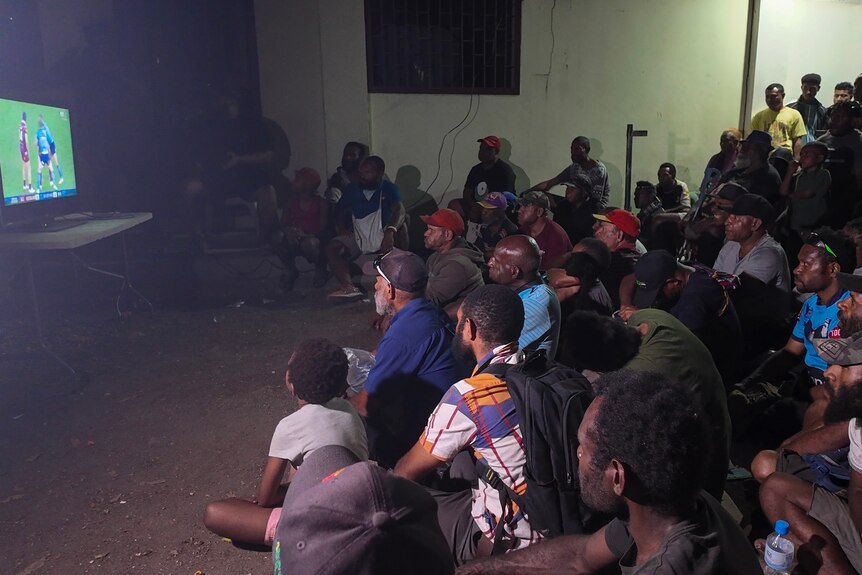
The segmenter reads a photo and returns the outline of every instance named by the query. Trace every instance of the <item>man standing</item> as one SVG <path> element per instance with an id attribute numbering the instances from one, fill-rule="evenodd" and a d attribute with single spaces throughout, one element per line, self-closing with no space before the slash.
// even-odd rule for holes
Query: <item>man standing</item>
<path id="1" fill-rule="evenodd" d="M 572 164 L 555 177 L 539 183 L 528 190 L 545 192 L 560 184 L 574 181 L 576 175 L 585 175 L 592 182 L 592 190 L 590 195 L 589 204 L 594 213 L 607 207 L 610 195 L 610 189 L 607 170 L 603 163 L 588 156 L 591 148 L 590 140 L 583 136 L 578 136 L 571 142 L 571 156 Z"/>
<path id="2" fill-rule="evenodd" d="M 828 122 L 828 114 L 826 109 L 816 97 L 820 89 L 821 77 L 818 73 L 805 74 L 801 79 L 801 94 L 798 100 L 789 104 L 788 107 L 797 110 L 802 117 L 807 133 L 803 143 L 814 140 L 818 137 L 818 133 L 826 129 Z"/>
<path id="3" fill-rule="evenodd" d="M 833 101 L 833 105 L 841 102 L 853 100 L 854 90 L 853 84 L 849 82 L 840 82 L 834 87 Z"/>
<path id="4" fill-rule="evenodd" d="M 459 309 L 454 347 L 459 355 L 475 358 L 477 363 L 471 376 L 454 383 L 434 410 L 424 431 L 410 451 L 399 461 L 394 470 L 397 475 L 419 482 L 467 449 L 476 457 L 484 460 L 509 490 L 523 495 L 527 489 L 525 473 L 526 455 L 520 431 L 520 420 L 505 382 L 492 373 L 486 373 L 489 367 L 501 364 L 517 364 L 524 359 L 516 341 L 523 329 L 524 313 L 519 297 L 505 286 L 487 285 L 470 294 Z M 512 549 L 520 549 L 539 541 L 542 536 L 529 525 L 523 510 L 516 507 L 510 497 L 504 508 L 498 490 L 479 478 L 474 488 L 451 493 L 431 490 L 438 504 L 438 519 L 458 565 L 477 557 L 490 555 L 499 521 L 504 521 L 502 528 Z"/>
<path id="5" fill-rule="evenodd" d="M 586 412 L 578 431 L 578 471 L 584 502 L 595 509 L 616 515 L 616 519 L 592 535 L 572 535 L 559 537 L 524 550 L 471 563 L 457 572 L 462 575 L 517 575 L 523 573 L 604 573 L 608 567 L 618 563 L 618 571 L 632 575 L 682 573 L 697 575 L 717 574 L 758 575 L 762 573 L 756 555 L 738 525 L 713 497 L 701 491 L 703 472 L 713 439 L 706 434 L 701 413 L 692 395 L 664 375 L 624 370 L 604 376 L 594 383 L 597 396 Z"/>
<path id="6" fill-rule="evenodd" d="M 480 144 L 478 154 L 479 163 L 472 167 L 468 175 L 463 191 L 463 198 L 450 201 L 448 207 L 459 213 L 466 222 L 480 223 L 480 213 L 477 204 L 492 192 L 514 192 L 515 182 L 515 175 L 511 167 L 506 163 L 498 158 L 501 147 L 500 139 L 496 136 L 490 135 L 476 141 Z"/>
<path id="7" fill-rule="evenodd" d="M 777 170 L 768 161 L 770 152 L 773 148 L 773 137 L 763 131 L 752 131 L 746 139 L 741 142 L 741 146 L 735 164 L 735 169 L 724 174 L 720 179 L 720 183 L 734 183 L 750 192 L 764 197 L 774 206 L 781 198 L 780 192 L 781 178 Z"/>
<path id="8" fill-rule="evenodd" d="M 862 427 L 860 423 L 862 415 L 862 332 L 845 338 L 819 341 L 817 345 L 820 358 L 828 364 L 823 385 L 828 402 L 824 415 L 824 423 L 831 424 L 850 420 L 845 429 L 850 447 L 848 458 L 850 469 L 849 484 L 845 498 L 788 473 L 772 473 L 760 487 L 760 501 L 762 509 L 770 522 L 782 518 L 790 522 L 789 537 L 798 549 L 807 544 L 815 544 L 822 562 L 819 572 L 833 574 L 850 574 L 862 571 L 862 500 Z"/>
<path id="9" fill-rule="evenodd" d="M 385 254 L 396 245 L 396 238 L 400 247 L 406 247 L 406 227 L 404 223 L 405 212 L 398 187 L 390 181 L 384 179 L 385 163 L 379 156 L 370 156 L 360 163 L 357 182 L 349 184 L 345 189 L 335 209 L 349 216 L 352 222 L 352 232 L 345 229 L 339 230 L 339 234 L 327 246 L 327 258 L 330 269 L 340 284 L 340 289 L 329 295 L 330 300 L 350 301 L 361 299 L 364 295 L 352 282 L 350 264 L 361 255 L 379 252 Z M 336 220 L 343 219 L 336 214 Z"/>
<path id="10" fill-rule="evenodd" d="M 502 240 L 497 244 L 492 257 L 488 262 L 490 279 L 495 283 L 506 286 L 518 294 L 523 304 L 525 317 L 524 326 L 518 341 L 520 349 L 526 353 L 539 349 L 544 350 L 547 358 L 552 359 L 556 356 L 561 320 L 560 304 L 554 291 L 547 285 L 539 274 L 541 251 L 533 238 L 523 235 L 513 235 Z"/>
<path id="11" fill-rule="evenodd" d="M 370 370 L 364 389 L 350 401 L 367 421 L 370 457 L 386 467 L 391 467 L 411 446 L 422 429 L 429 414 L 452 382 L 465 375 L 463 363 L 456 360 L 451 351 L 452 334 L 450 321 L 438 308 L 423 296 L 428 278 L 424 262 L 415 254 L 395 248 L 373 262 L 368 262 L 362 271 L 370 275 L 377 274 L 374 297 L 376 310 L 381 315 L 392 315 L 391 324 L 377 347 L 375 364 Z"/>
<path id="12" fill-rule="evenodd" d="M 775 147 L 783 147 L 792 152 L 794 157 L 798 158 L 802 143 L 802 138 L 808 134 L 801 114 L 796 110 L 784 105 L 785 90 L 781 84 L 774 83 L 766 87 L 765 97 L 767 108 L 759 112 L 752 118 L 751 125 L 752 130 L 767 132 L 771 137 L 771 145 Z"/>
<path id="13" fill-rule="evenodd" d="M 429 216 L 419 216 L 428 227 L 424 235 L 424 246 L 435 252 L 427 259 L 427 268 L 429 277 L 426 296 L 430 301 L 446 311 L 450 318 L 454 318 L 458 306 L 467 295 L 484 284 L 480 267 L 484 264 L 483 254 L 463 238 L 464 223 L 460 215 L 451 209 L 443 208 Z"/>
<path id="14" fill-rule="evenodd" d="M 600 280 L 608 291 L 615 309 L 619 309 L 623 305 L 632 305 L 635 288 L 634 267 L 641 254 L 636 250 L 636 241 L 640 233 L 640 220 L 629 212 L 618 208 L 614 208 L 601 214 L 595 214 L 594 237 L 606 245 L 611 253 L 611 264 L 601 275 Z"/>
<path id="15" fill-rule="evenodd" d="M 545 270 L 557 266 L 559 262 L 573 247 L 566 231 L 549 217 L 550 203 L 548 198 L 544 193 L 527 191 L 519 200 L 518 222 L 520 233 L 530 236 L 535 240 L 542 252 L 542 257 L 540 269 Z"/>
<path id="16" fill-rule="evenodd" d="M 830 118 L 828 132 L 818 139 L 835 151 L 829 155 L 833 164 L 839 163 L 844 166 L 852 166 L 852 175 L 856 189 L 843 192 L 855 198 L 858 190 L 862 190 L 862 132 L 854 128 L 853 124 L 862 114 L 862 108 L 858 102 L 849 101 L 839 103 L 833 106 Z M 833 188 L 840 185 L 841 175 L 834 173 L 833 167 Z"/>

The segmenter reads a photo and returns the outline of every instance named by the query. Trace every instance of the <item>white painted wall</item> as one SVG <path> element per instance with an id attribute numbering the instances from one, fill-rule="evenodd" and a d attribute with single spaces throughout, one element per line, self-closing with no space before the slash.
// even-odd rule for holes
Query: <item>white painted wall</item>
<path id="1" fill-rule="evenodd" d="M 756 61 L 749 116 L 766 107 L 764 99 L 764 88 L 772 82 L 783 83 L 786 93 L 786 104 L 797 99 L 800 93 L 800 78 L 807 73 L 819 73 L 822 77 L 822 88 L 817 98 L 826 106 L 831 105 L 834 85 L 841 81 L 852 82 L 862 71 L 862 36 L 859 32 L 862 21 L 862 0 L 761 0 L 760 17 L 756 50 Z"/>
<path id="2" fill-rule="evenodd" d="M 521 92 L 519 96 L 478 96 L 473 99 L 474 117 L 460 133 L 445 138 L 438 178 L 429 192 L 438 200 L 447 191 L 446 200 L 459 195 L 468 171 L 476 162 L 477 138 L 494 133 L 512 144 L 503 154 L 516 167 L 518 191 L 552 176 L 569 164 L 569 144 L 575 135 L 585 135 L 593 139 L 593 155 L 606 163 L 611 176 L 612 202 L 622 204 L 626 123 L 649 131 L 649 137 L 635 140 L 633 179 L 655 179 L 656 167 L 665 160 L 676 163 L 681 179 L 698 186 L 707 158 L 717 151 L 720 131 L 739 122 L 748 0 L 528 0 L 523 2 Z M 421 190 L 428 188 L 438 170 L 437 157 L 444 134 L 464 117 L 470 105 L 470 96 L 366 94 L 363 0 L 255 0 L 263 111 L 284 125 L 294 148 L 293 168 L 306 164 L 330 172 L 337 164 L 343 143 L 352 138 L 370 142 L 373 152 L 382 156 L 393 180 L 399 172 L 412 174 Z"/>

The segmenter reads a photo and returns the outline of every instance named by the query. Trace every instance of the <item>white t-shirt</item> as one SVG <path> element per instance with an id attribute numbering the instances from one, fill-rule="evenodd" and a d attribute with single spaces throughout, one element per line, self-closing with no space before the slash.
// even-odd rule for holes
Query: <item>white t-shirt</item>
<path id="1" fill-rule="evenodd" d="M 306 404 L 295 412 L 281 420 L 274 431 L 268 456 L 288 460 L 297 467 L 301 464 L 305 456 L 319 448 L 330 445 L 340 445 L 350 450 L 361 460 L 368 460 L 368 445 L 365 429 L 360 417 L 353 406 L 346 399 L 334 398 L 325 404 Z"/>
<path id="2" fill-rule="evenodd" d="M 848 434 L 850 442 L 850 448 L 848 456 L 848 461 L 852 469 L 857 472 L 862 473 L 862 429 L 857 424 L 857 418 L 852 418 L 848 425 Z"/>

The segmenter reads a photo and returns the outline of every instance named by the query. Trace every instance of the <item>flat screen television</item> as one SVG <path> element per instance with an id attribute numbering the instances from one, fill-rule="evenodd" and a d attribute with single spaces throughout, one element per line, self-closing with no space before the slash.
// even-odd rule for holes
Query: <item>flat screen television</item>
<path id="1" fill-rule="evenodd" d="M 77 189 L 69 109 L 36 103 L 0 98 L 0 186 L 3 200 L 0 204 L 0 224 L 5 225 L 52 218 L 69 210 L 68 201 L 77 195 Z"/>

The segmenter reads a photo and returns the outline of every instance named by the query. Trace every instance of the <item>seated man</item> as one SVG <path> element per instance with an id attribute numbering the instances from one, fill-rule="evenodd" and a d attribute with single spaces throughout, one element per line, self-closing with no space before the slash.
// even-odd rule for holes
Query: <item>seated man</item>
<path id="1" fill-rule="evenodd" d="M 452 383 L 470 371 L 465 364 L 456 360 L 451 351 L 452 334 L 450 321 L 441 310 L 424 297 L 428 275 L 420 256 L 396 248 L 372 262 L 365 265 L 363 271 L 368 274 L 377 274 L 375 286 L 375 306 L 378 314 L 391 316 L 391 324 L 377 347 L 375 364 L 370 370 L 364 389 L 351 400 L 368 424 L 369 456 L 385 467 L 391 467 L 410 447 L 420 432 L 433 408 Z"/>
<path id="2" fill-rule="evenodd" d="M 809 406 L 804 428 L 780 444 L 778 451 L 766 450 L 759 453 L 752 463 L 751 470 L 755 478 L 762 483 L 772 472 L 789 470 L 797 466 L 800 459 L 800 454 L 822 453 L 847 446 L 846 421 L 837 423 L 827 423 L 821 414 L 827 409 L 829 398 L 825 394 Z M 850 296 L 838 302 L 838 326 L 843 336 L 850 337 L 862 332 L 862 277 L 841 273 L 838 276 L 841 287 L 849 291 Z M 823 351 L 819 350 L 820 357 L 824 357 Z"/>
<path id="3" fill-rule="evenodd" d="M 624 370 L 601 377 L 595 384 L 597 397 L 587 410 L 578 431 L 578 471 L 584 502 L 598 510 L 615 514 L 617 518 L 594 534 L 562 536 L 527 549 L 475 562 L 460 569 L 458 574 L 581 573 L 604 573 L 616 563 L 621 572 L 634 575 L 695 574 L 761 575 L 762 571 L 755 554 L 739 526 L 713 497 L 701 490 L 704 465 L 711 441 L 692 395 L 667 376 L 654 373 Z"/>
<path id="4" fill-rule="evenodd" d="M 665 211 L 670 212 L 686 212 L 690 209 L 692 204 L 690 194 L 686 184 L 676 179 L 676 168 L 673 163 L 666 162 L 660 165 L 657 175 L 658 181 L 656 187 L 659 198 Z"/>
<path id="5" fill-rule="evenodd" d="M 490 193 L 514 192 L 515 186 L 515 175 L 511 167 L 498 157 L 501 147 L 500 139 L 496 136 L 490 135 L 476 141 L 480 144 L 478 154 L 479 163 L 471 168 L 464 186 L 462 198 L 450 201 L 447 207 L 457 212 L 465 221 L 477 224 L 481 223 L 481 217 L 478 204 Z"/>
<path id="6" fill-rule="evenodd" d="M 359 167 L 364 159 L 368 157 L 369 153 L 368 146 L 358 142 L 351 141 L 344 146 L 341 163 L 329 179 L 327 189 L 324 195 L 327 200 L 333 204 L 337 204 L 347 187 L 354 183 L 359 183 Z"/>
<path id="7" fill-rule="evenodd" d="M 792 389 L 786 386 L 783 395 L 814 401 L 822 396 L 823 371 L 827 366 L 816 352 L 816 340 L 839 338 L 841 334 L 838 324 L 838 302 L 848 297 L 848 292 L 841 288 L 838 278 L 839 272 L 851 273 L 855 266 L 854 250 L 848 239 L 836 232 L 824 228 L 809 237 L 798 253 L 799 264 L 793 271 L 795 288 L 802 293 L 814 293 L 804 303 L 790 338 L 782 349 L 774 353 L 729 394 L 728 403 L 734 424 L 734 435 L 743 436 L 760 413 L 780 397 L 777 391 L 788 371 L 804 360 L 806 371 L 805 378 Z"/>
<path id="8" fill-rule="evenodd" d="M 464 221 L 454 210 L 443 208 L 429 216 L 419 216 L 428 227 L 424 235 L 425 247 L 435 252 L 427 259 L 428 281 L 426 296 L 430 301 L 444 310 L 450 318 L 454 318 L 459 304 L 470 293 L 484 284 L 480 267 L 484 264 L 483 254 L 463 238 L 464 230 Z"/>
<path id="9" fill-rule="evenodd" d="M 751 132 L 747 138 L 742 141 L 734 169 L 724 174 L 719 181 L 723 183 L 732 182 L 752 193 L 762 196 L 775 206 L 781 201 L 780 190 L 781 178 L 778 172 L 768 161 L 769 154 L 772 149 L 772 137 L 766 132 L 756 130 Z"/>
<path id="10" fill-rule="evenodd" d="M 862 523 L 862 504 L 859 500 L 862 489 L 862 429 L 859 424 L 862 413 L 862 337 L 857 333 L 850 338 L 817 341 L 817 346 L 822 360 L 828 364 L 823 385 L 827 402 L 823 418 L 826 423 L 840 425 L 850 446 L 848 459 L 851 470 L 846 498 L 787 473 L 772 473 L 760 487 L 760 503 L 766 517 L 771 521 L 783 518 L 790 522 L 789 537 L 799 553 L 801 548 L 811 546 L 822 562 L 819 566 L 819 573 L 840 574 L 853 574 L 862 571 L 862 540 L 860 534 Z"/>
<path id="11" fill-rule="evenodd" d="M 596 212 L 592 208 L 593 203 L 589 201 L 592 189 L 592 182 L 585 175 L 579 174 L 573 177 L 571 182 L 566 182 L 566 188 L 565 197 L 561 199 L 557 195 L 548 194 L 553 214 L 553 220 L 557 223 L 566 231 L 572 244 L 578 243 L 581 239 L 592 236 L 592 228 L 594 221 L 592 215 Z"/>
<path id="12" fill-rule="evenodd" d="M 291 291 L 299 274 L 295 259 L 301 255 L 310 263 L 315 265 L 314 285 L 322 285 L 326 278 L 326 262 L 321 249 L 321 242 L 328 227 L 328 204 L 317 192 L 321 182 L 320 175 L 313 168 L 303 168 L 296 172 L 293 184 L 293 195 L 284 210 L 279 232 L 271 234 L 270 241 L 274 243 L 277 254 L 286 269 L 281 278 L 283 287 L 286 291 Z"/>
<path id="13" fill-rule="evenodd" d="M 583 136 L 578 136 L 571 142 L 571 154 L 572 164 L 555 177 L 539 183 L 525 192 L 535 191 L 546 192 L 557 185 L 575 181 L 575 176 L 584 175 L 592 182 L 592 190 L 587 204 L 594 213 L 607 207 L 610 195 L 610 189 L 607 169 L 602 162 L 589 157 L 591 146 L 590 140 Z"/>
<path id="14" fill-rule="evenodd" d="M 722 174 L 726 173 L 733 168 L 739 151 L 740 143 L 742 139 L 742 133 L 737 128 L 731 128 L 722 132 L 720 139 L 720 151 L 709 159 L 704 172 L 707 173 L 712 169 L 718 170 Z M 701 190 L 702 193 L 707 190 Z"/>
<path id="15" fill-rule="evenodd" d="M 379 156 L 370 156 L 360 163 L 357 182 L 348 185 L 336 207 L 336 217 L 339 222 L 342 218 L 338 212 L 349 215 L 353 230 L 340 229 L 337 236 L 327 245 L 326 254 L 330 269 L 340 284 L 340 289 L 328 296 L 334 300 L 351 301 L 363 298 L 362 292 L 354 285 L 351 277 L 350 264 L 362 254 L 386 253 L 394 247 L 406 247 L 407 233 L 404 223 L 405 212 L 398 187 L 384 178 L 385 164 Z"/>
<path id="16" fill-rule="evenodd" d="M 641 254 L 636 249 L 636 241 L 640 233 L 640 220 L 629 212 L 618 208 L 613 208 L 601 214 L 595 214 L 594 237 L 604 243 L 611 252 L 611 263 L 600 277 L 603 284 L 608 291 L 615 309 L 619 309 L 623 305 L 632 305 L 635 288 L 634 266 Z"/>
<path id="17" fill-rule="evenodd" d="M 657 308 L 665 310 L 678 319 L 699 338 L 710 351 L 722 378 L 728 385 L 736 381 L 736 370 L 738 357 L 741 352 L 742 334 L 739 320 L 726 288 L 711 269 L 700 267 L 696 268 L 677 262 L 673 255 L 662 249 L 645 253 L 635 265 L 636 290 L 632 305 L 621 308 L 620 317 L 626 321 L 637 309 Z"/>
<path id="18" fill-rule="evenodd" d="M 547 285 L 539 273 L 539 266 L 541 259 L 541 252 L 534 239 L 524 235 L 514 235 L 501 240 L 497 245 L 489 262 L 489 277 L 494 283 L 508 287 L 518 294 L 523 304 L 524 312 L 524 326 L 518 341 L 519 348 L 526 353 L 541 349 L 545 351 L 546 357 L 553 359 L 556 355 L 561 319 L 560 304 L 552 288 Z"/>
<path id="19" fill-rule="evenodd" d="M 740 286 L 730 293 L 744 331 L 746 355 L 750 357 L 766 350 L 776 348 L 775 337 L 786 339 L 785 319 L 789 311 L 791 280 L 786 254 L 780 244 L 769 235 L 767 228 L 773 221 L 774 209 L 764 198 L 753 194 L 744 194 L 738 198 L 726 212 L 725 233 L 727 241 L 720 251 L 713 269 L 740 277 Z"/>
<path id="20" fill-rule="evenodd" d="M 656 186 L 647 181 L 638 181 L 635 186 L 634 199 L 634 204 L 639 210 L 637 216 L 640 221 L 640 233 L 639 238 L 649 250 L 652 248 L 653 226 L 655 216 L 665 212 L 662 202 L 659 198 Z"/>
<path id="21" fill-rule="evenodd" d="M 542 251 L 542 257 L 540 269 L 545 270 L 559 265 L 560 260 L 573 248 L 566 231 L 549 217 L 550 205 L 549 199 L 545 194 L 538 192 L 526 192 L 519 200 L 518 222 L 520 233 L 532 237 Z"/>
<path id="22" fill-rule="evenodd" d="M 501 239 L 517 233 L 518 227 L 507 217 L 508 201 L 504 194 L 496 192 L 491 192 L 477 204 L 481 207 L 481 226 L 474 245 L 483 253 L 486 261 L 493 255 L 494 248 Z"/>
<path id="23" fill-rule="evenodd" d="M 278 524 L 273 547 L 273 575 L 313 573 L 393 575 L 407 573 L 414 575 L 453 575 L 454 563 L 437 521 L 436 506 L 432 497 L 420 486 L 398 477 L 370 462 L 361 461 L 342 446 L 328 445 L 311 454 L 295 476 L 284 500 L 282 519 Z"/>
<path id="24" fill-rule="evenodd" d="M 418 441 L 395 467 L 395 474 L 420 482 L 467 448 L 478 458 L 482 458 L 510 490 L 523 495 L 526 489 L 525 467 L 526 455 L 520 434 L 519 419 L 506 384 L 495 375 L 483 372 L 490 366 L 502 363 L 517 364 L 525 357 L 516 344 L 525 322 L 521 301 L 513 291 L 503 286 L 487 285 L 470 294 L 459 309 L 455 345 L 459 355 L 475 358 L 478 363 L 469 377 L 454 383 L 435 409 Z M 490 555 L 498 521 L 505 517 L 504 531 L 511 542 L 511 549 L 520 549 L 540 541 L 541 535 L 531 527 L 523 512 L 510 500 L 504 510 L 499 492 L 480 478 L 474 489 L 453 492 L 431 491 L 438 503 L 439 521 L 458 565 L 477 557 Z"/>

